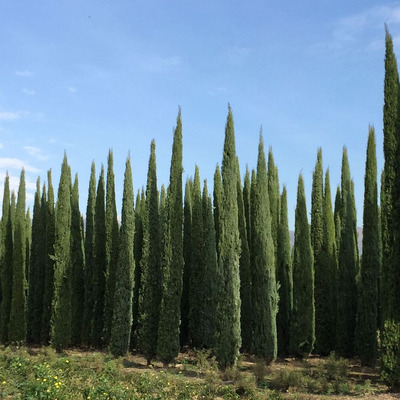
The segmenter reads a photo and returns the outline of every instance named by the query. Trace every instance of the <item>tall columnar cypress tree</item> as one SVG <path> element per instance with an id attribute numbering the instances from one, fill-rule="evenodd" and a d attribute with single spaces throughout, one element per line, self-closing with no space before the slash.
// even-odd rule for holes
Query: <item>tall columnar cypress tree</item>
<path id="1" fill-rule="evenodd" d="M 363 234 L 363 252 L 360 277 L 360 295 L 358 299 L 358 303 L 356 333 L 356 353 L 360 358 L 362 363 L 366 365 L 374 366 L 377 358 L 377 315 L 378 289 L 377 285 L 380 268 L 380 261 L 378 219 L 378 204 L 376 150 L 374 128 L 370 126 L 368 140 L 364 188 Z"/>
<path id="2" fill-rule="evenodd" d="M 340 186 L 338 186 L 336 192 L 334 206 L 334 213 L 335 233 L 336 241 L 337 257 L 338 259 L 340 245 L 341 231 L 341 226 L 342 204 L 342 198 Z"/>
<path id="3" fill-rule="evenodd" d="M 315 316 L 314 293 L 314 281 L 313 258 L 310 235 L 310 231 L 307 216 L 306 203 L 303 178 L 300 173 L 298 184 L 297 201 L 295 216 L 295 237 L 294 248 L 293 271 L 293 306 L 290 337 L 290 347 L 292 354 L 299 356 L 307 356 L 313 349 L 315 338 Z"/>
<path id="4" fill-rule="evenodd" d="M 92 344 L 99 347 L 103 345 L 104 320 L 104 310 L 106 265 L 106 237 L 105 214 L 105 188 L 104 169 L 102 165 L 97 188 L 95 212 L 95 238 L 93 279 L 92 277 L 94 305 L 93 309 L 92 332 Z"/>
<path id="5" fill-rule="evenodd" d="M 354 353 L 354 342 L 355 322 L 357 306 L 356 267 L 356 245 L 354 231 L 354 218 L 350 172 L 346 147 L 343 151 L 341 183 L 341 211 L 340 218 L 341 222 L 340 241 L 338 260 L 338 304 L 337 337 L 337 349 L 340 354 L 344 356 L 352 356 Z"/>
<path id="6" fill-rule="evenodd" d="M 279 222 L 279 214 L 280 206 L 279 208 L 280 193 L 279 184 L 278 169 L 275 164 L 272 149 L 270 146 L 268 154 L 268 190 L 270 210 L 271 220 L 271 232 L 273 240 L 275 255 L 275 260 L 276 262 L 277 242 Z"/>
<path id="7" fill-rule="evenodd" d="M 128 156 L 124 178 L 124 185 L 120 237 L 120 247 L 116 275 L 114 305 L 110 343 L 110 352 L 116 357 L 125 355 L 129 348 L 131 332 L 132 316 L 132 300 L 134 273 L 135 267 L 133 249 L 135 224 L 134 221 L 134 198 L 132 174 L 130 159 Z"/>
<path id="8" fill-rule="evenodd" d="M 45 261 L 45 275 L 44 284 L 43 307 L 41 335 L 41 342 L 46 345 L 49 343 L 50 337 L 50 323 L 52 306 L 52 302 L 54 290 L 54 256 L 55 228 L 54 190 L 52 183 L 52 174 L 50 169 L 47 174 L 48 181 L 47 200 L 44 211 L 45 215 L 45 246 L 46 250 Z"/>
<path id="9" fill-rule="evenodd" d="M 275 272 L 274 243 L 271 231 L 271 220 L 269 199 L 268 192 L 268 179 L 262 135 L 260 139 L 258 153 L 257 173 L 253 201 L 251 204 L 251 262 L 253 275 L 252 278 L 252 295 L 253 307 L 252 311 L 253 323 L 253 351 L 256 356 L 262 357 L 268 360 L 274 360 L 277 355 L 277 342 L 276 319 L 278 300 Z"/>
<path id="10" fill-rule="evenodd" d="M 82 331 L 82 345 L 90 345 L 92 342 L 91 331 L 93 308 L 94 310 L 93 284 L 92 280 L 94 268 L 95 230 L 94 232 L 95 224 L 96 187 L 96 179 L 95 164 L 93 160 L 91 167 L 91 172 L 89 184 L 87 205 L 86 214 L 86 230 L 84 247 L 85 245 L 85 291 L 83 320 Z"/>
<path id="11" fill-rule="evenodd" d="M 203 206 L 203 223 L 204 245 L 204 251 L 203 253 L 205 269 L 204 276 L 205 280 L 204 283 L 203 316 L 203 342 L 204 346 L 208 348 L 213 348 L 215 343 L 216 325 L 217 289 L 218 276 L 217 273 L 217 259 L 215 239 L 215 230 L 212 209 L 212 200 L 208 193 L 207 182 L 205 179 L 204 184 L 202 200 Z"/>
<path id="12" fill-rule="evenodd" d="M 237 158 L 237 191 L 238 213 L 238 224 L 241 244 L 240 263 L 240 287 L 241 309 L 241 325 L 242 347 L 243 351 L 252 352 L 252 318 L 251 279 L 251 268 L 249 242 L 248 241 L 244 199 L 240 174 L 239 163 Z"/>
<path id="13" fill-rule="evenodd" d="M 168 227 L 166 233 L 166 244 L 164 274 L 164 284 L 160 315 L 159 328 L 158 345 L 157 354 L 164 363 L 169 363 L 178 355 L 180 347 L 179 337 L 180 315 L 180 305 L 182 289 L 183 259 L 183 240 L 182 236 L 183 222 L 183 209 L 182 176 L 183 171 L 182 160 L 182 133 L 181 110 L 179 110 L 174 136 L 171 163 L 170 181 L 167 198 Z"/>
<path id="14" fill-rule="evenodd" d="M 54 273 L 54 294 L 52 306 L 51 331 L 51 343 L 58 353 L 70 345 L 71 339 L 71 280 L 72 276 L 71 265 L 71 196 L 71 174 L 65 153 L 62 165 L 60 181 L 58 191 L 58 197 L 56 205 L 55 216 Z"/>
<path id="15" fill-rule="evenodd" d="M 1 274 L 2 296 L 2 300 L 0 308 L 0 342 L 4 344 L 8 343 L 8 327 L 10 314 L 12 294 L 13 270 L 13 229 L 11 221 L 10 198 L 9 177 L 7 173 L 4 186 L 2 209 L 1 228 L 3 244 L 3 251 L 1 255 Z"/>
<path id="16" fill-rule="evenodd" d="M 113 168 L 113 152 L 110 150 L 108 155 L 106 193 L 105 218 L 105 245 L 106 277 L 105 303 L 104 314 L 104 340 L 105 344 L 108 344 L 110 339 L 113 303 L 115 289 L 116 269 L 118 256 L 119 234 L 119 227 L 118 223 L 115 193 L 115 180 Z"/>
<path id="17" fill-rule="evenodd" d="M 159 199 L 157 187 L 157 175 L 156 162 L 155 143 L 154 139 L 151 143 L 147 180 L 145 209 L 143 215 L 143 252 L 141 262 L 142 276 L 141 280 L 140 311 L 141 318 L 140 320 L 139 347 L 145 356 L 148 363 L 157 355 L 157 337 L 162 290 L 161 271 L 161 256 L 162 252 L 161 243 L 161 230 L 159 210 Z"/>
<path id="18" fill-rule="evenodd" d="M 216 346 L 216 355 L 220 368 L 224 369 L 230 366 L 235 366 L 241 344 L 240 319 L 240 278 L 239 269 L 240 241 L 238 223 L 237 188 L 237 172 L 235 142 L 234 125 L 232 111 L 229 107 L 225 131 L 225 139 L 222 164 L 222 198 L 220 214 L 219 251 L 219 267 L 220 275 L 217 312 L 218 332 Z"/>
<path id="19" fill-rule="evenodd" d="M 214 184 L 213 197 L 214 217 L 214 221 L 216 237 L 216 244 L 217 258 L 219 261 L 219 240 L 221 229 L 221 223 L 222 201 L 223 193 L 221 173 L 219 165 L 217 165 L 214 175 Z"/>
<path id="20" fill-rule="evenodd" d="M 13 273 L 12 294 L 10 316 L 8 330 L 9 337 L 8 338 L 10 343 L 21 343 L 26 341 L 27 328 L 26 313 L 27 309 L 26 288 L 27 288 L 26 275 L 26 222 L 25 207 L 26 201 L 25 172 L 22 168 L 18 192 L 18 197 L 16 206 L 13 255 Z"/>
<path id="21" fill-rule="evenodd" d="M 189 343 L 189 314 L 190 306 L 189 302 L 190 290 L 190 278 L 192 254 L 192 202 L 191 187 L 194 183 L 188 179 L 185 185 L 184 208 L 184 217 L 183 240 L 184 271 L 183 274 L 183 284 L 181 302 L 181 316 L 180 339 L 181 347 Z"/>
<path id="22" fill-rule="evenodd" d="M 277 261 L 276 264 L 276 277 L 279 284 L 279 298 L 277 318 L 277 328 L 278 354 L 285 357 L 289 352 L 289 339 L 291 315 L 293 302 L 293 279 L 291 253 L 288 220 L 287 191 L 284 185 L 280 201 L 280 213 L 278 235 Z"/>
<path id="23" fill-rule="evenodd" d="M 204 257 L 203 251 L 204 251 L 203 213 L 199 168 L 196 164 L 193 185 L 193 194 L 192 201 L 193 205 L 192 214 L 192 252 L 190 282 L 190 294 L 189 331 L 189 335 L 193 346 L 197 348 L 204 348 L 204 321 L 203 306 L 205 286 L 206 283 Z"/>
<path id="24" fill-rule="evenodd" d="M 82 304 L 84 303 L 84 271 L 85 267 L 84 250 L 84 241 L 81 220 L 81 215 L 79 207 L 79 185 L 78 176 L 76 173 L 71 195 L 71 289 L 72 293 L 71 304 L 71 317 L 72 321 L 71 338 L 71 344 L 76 346 L 81 344 L 81 335 L 83 312 Z"/>
<path id="25" fill-rule="evenodd" d="M 332 326 L 325 326 L 331 321 L 327 320 L 330 309 L 329 286 L 332 283 L 329 279 L 327 260 L 324 253 L 324 238 L 323 189 L 323 180 L 322 151 L 319 147 L 317 155 L 317 159 L 313 175 L 311 202 L 311 242 L 313 250 L 315 281 L 315 333 L 316 337 L 315 348 L 316 352 L 324 355 L 329 354 L 329 350 L 324 347 L 324 334 L 327 329 L 332 330 Z"/>
<path id="26" fill-rule="evenodd" d="M 243 198 L 244 208 L 246 223 L 248 245 L 250 248 L 251 235 L 250 214 L 250 195 L 251 187 L 250 174 L 248 166 L 246 164 L 246 170 L 244 179 L 243 190 Z"/>

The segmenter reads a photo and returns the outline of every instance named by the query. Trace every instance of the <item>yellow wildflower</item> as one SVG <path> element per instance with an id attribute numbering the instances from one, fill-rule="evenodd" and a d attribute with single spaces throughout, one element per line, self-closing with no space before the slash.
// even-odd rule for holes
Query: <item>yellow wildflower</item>
<path id="1" fill-rule="evenodd" d="M 43 378 L 43 382 L 46 382 L 48 380 L 45 378 Z"/>

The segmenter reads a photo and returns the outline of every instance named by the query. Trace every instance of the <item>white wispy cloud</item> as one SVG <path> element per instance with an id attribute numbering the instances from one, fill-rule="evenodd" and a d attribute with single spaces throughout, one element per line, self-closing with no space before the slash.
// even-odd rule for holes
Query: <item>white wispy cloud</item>
<path id="1" fill-rule="evenodd" d="M 16 72 L 15 70 L 15 75 L 22 77 L 31 77 L 33 76 L 33 72 L 28 70 L 17 70 Z"/>
<path id="2" fill-rule="evenodd" d="M 0 149 L 3 149 L 4 147 L 4 146 L 1 142 L 0 144 Z"/>
<path id="3" fill-rule="evenodd" d="M 47 160 L 49 158 L 47 154 L 45 154 L 43 150 L 41 148 L 33 146 L 24 146 L 24 150 L 31 156 L 41 161 Z"/>
<path id="4" fill-rule="evenodd" d="M 208 93 L 211 94 L 209 95 L 216 96 L 223 93 L 227 92 L 227 88 L 225 87 L 217 87 L 213 89 Z"/>
<path id="5" fill-rule="evenodd" d="M 69 86 L 68 89 L 69 92 L 72 93 L 77 93 L 78 91 L 78 89 L 77 88 L 73 86 Z"/>
<path id="6" fill-rule="evenodd" d="M 37 93 L 32 89 L 24 88 L 23 87 L 22 92 L 25 94 L 31 96 L 33 96 Z"/>
<path id="7" fill-rule="evenodd" d="M 0 111 L 0 120 L 5 121 L 10 121 L 19 119 L 21 117 L 21 113 L 19 112 L 4 111 Z"/>
<path id="8" fill-rule="evenodd" d="M 150 55 L 145 56 L 139 56 L 136 60 L 140 67 L 145 70 L 150 72 L 154 72 L 163 73 L 175 71 L 181 67 L 183 63 L 183 59 L 179 56 L 168 56 Z"/>
<path id="9" fill-rule="evenodd" d="M 41 121 L 45 118 L 45 114 L 41 112 L 19 111 L 0 111 L 0 121 L 13 121 L 18 120 L 24 117 L 25 118 L 29 118 L 36 121 Z"/>
<path id="10" fill-rule="evenodd" d="M 0 169 L 5 170 L 20 170 L 24 167 L 25 171 L 35 173 L 39 173 L 40 171 L 41 170 L 31 165 L 23 160 L 16 158 L 4 158 L 0 157 Z"/>

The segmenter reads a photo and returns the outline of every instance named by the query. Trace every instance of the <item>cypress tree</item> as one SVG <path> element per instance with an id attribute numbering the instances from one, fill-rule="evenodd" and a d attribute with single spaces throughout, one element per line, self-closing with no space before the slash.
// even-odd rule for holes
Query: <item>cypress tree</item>
<path id="1" fill-rule="evenodd" d="M 128 156 L 125 169 L 122 213 L 120 235 L 120 244 L 116 275 L 113 315 L 110 342 L 110 350 L 113 356 L 117 357 L 125 355 L 129 349 L 132 320 L 132 302 L 134 271 L 135 266 L 134 264 L 133 245 L 135 225 L 134 222 L 134 199 L 132 173 L 130 159 Z"/>
<path id="2" fill-rule="evenodd" d="M 360 295 L 358 299 L 357 324 L 356 327 L 356 348 L 357 354 L 364 365 L 374 366 L 377 358 L 377 315 L 378 289 L 377 285 L 380 268 L 379 236 L 378 223 L 378 208 L 376 150 L 374 128 L 369 126 L 369 130 L 364 187 L 363 233 L 363 252 L 360 277 Z"/>
<path id="3" fill-rule="evenodd" d="M 182 289 L 183 259 L 183 240 L 182 236 L 183 222 L 183 210 L 182 177 L 183 170 L 182 161 L 182 133 L 181 110 L 179 109 L 174 135 L 171 164 L 170 181 L 167 198 L 167 226 L 165 246 L 164 269 L 164 284 L 160 315 L 158 335 L 158 345 L 157 354 L 165 365 L 170 362 L 178 355 L 180 348 L 179 336 L 180 318 L 180 305 Z"/>
<path id="4" fill-rule="evenodd" d="M 104 309 L 106 265 L 106 237 L 105 214 L 105 190 L 104 167 L 102 166 L 97 188 L 95 212 L 94 253 L 94 265 L 92 282 L 93 298 L 94 300 L 92 326 L 91 325 L 92 332 L 91 334 L 93 346 L 101 347 L 104 340 L 103 336 L 104 330 Z"/>
<path id="5" fill-rule="evenodd" d="M 25 239 L 26 244 L 25 249 L 26 271 L 25 275 L 27 282 L 27 289 L 28 287 L 28 283 L 30 271 L 30 255 L 32 236 L 32 227 L 31 218 L 30 207 L 28 207 L 25 217 L 25 223 L 26 241 Z M 26 293 L 26 297 L 28 300 L 28 293 Z"/>
<path id="6" fill-rule="evenodd" d="M 293 301 L 293 281 L 290 239 L 288 221 L 287 191 L 284 185 L 280 201 L 280 216 L 279 220 L 277 258 L 276 267 L 277 265 L 276 276 L 279 287 L 279 298 L 277 318 L 277 328 L 278 354 L 283 357 L 289 355 L 289 339 L 291 316 Z"/>
<path id="7" fill-rule="evenodd" d="M 314 281 L 313 258 L 310 235 L 310 231 L 307 216 L 306 203 L 303 176 L 300 174 L 298 182 L 297 201 L 295 216 L 295 236 L 294 247 L 293 270 L 293 306 L 290 337 L 290 346 L 292 354 L 299 356 L 307 356 L 313 349 L 315 338 L 315 316 L 314 293 Z"/>
<path id="8" fill-rule="evenodd" d="M 84 247 L 85 245 L 85 272 L 84 276 L 85 280 L 85 287 L 84 291 L 85 295 L 84 300 L 83 323 L 82 328 L 82 345 L 90 345 L 92 342 L 91 331 L 92 321 L 92 317 L 94 306 L 94 297 L 92 280 L 94 268 L 94 253 L 95 243 L 94 239 L 95 217 L 96 193 L 96 181 L 95 164 L 93 160 L 91 167 L 91 172 L 89 184 L 87 205 L 86 214 L 86 230 Z"/>
<path id="9" fill-rule="evenodd" d="M 242 347 L 243 351 L 252 352 L 252 314 L 251 283 L 250 252 L 247 234 L 247 230 L 244 199 L 240 174 L 239 163 L 237 158 L 237 191 L 238 213 L 238 223 L 241 246 L 241 250 L 239 262 L 240 264 L 240 287 L 241 309 L 241 325 Z"/>
<path id="10" fill-rule="evenodd" d="M 204 249 L 203 253 L 205 270 L 204 273 L 204 283 L 203 316 L 203 345 L 207 348 L 213 348 L 215 341 L 216 328 L 217 286 L 218 277 L 217 272 L 217 260 L 215 238 L 215 232 L 211 198 L 208 193 L 207 182 L 205 179 L 204 183 L 202 200 L 203 208 L 203 223 L 204 245 Z"/>
<path id="11" fill-rule="evenodd" d="M 190 287 L 191 260 L 192 258 L 192 202 L 191 187 L 194 183 L 188 179 L 185 185 L 184 208 L 183 249 L 184 263 L 183 280 L 183 284 L 181 302 L 181 316 L 180 339 L 181 347 L 188 344 L 189 340 L 189 317 L 190 303 L 189 305 Z"/>
<path id="12" fill-rule="evenodd" d="M 13 249 L 13 271 L 12 294 L 10 316 L 8 330 L 8 339 L 10 343 L 22 343 L 26 341 L 27 327 L 26 315 L 27 307 L 26 290 L 27 286 L 26 277 L 26 222 L 25 207 L 26 201 L 25 172 L 22 168 L 19 185 L 15 216 L 14 244 Z"/>
<path id="13" fill-rule="evenodd" d="M 0 309 L 0 341 L 4 344 L 8 343 L 8 327 L 10 314 L 12 294 L 13 270 L 13 229 L 11 221 L 10 199 L 9 176 L 7 172 L 4 184 L 3 200 L 2 207 L 2 216 L 1 223 L 2 229 L 3 251 L 1 255 L 1 273 L 2 299 Z"/>
<path id="14" fill-rule="evenodd" d="M 71 195 L 71 290 L 72 294 L 71 303 L 71 318 L 72 322 L 71 339 L 71 344 L 76 346 L 81 344 L 81 335 L 83 312 L 82 304 L 84 303 L 84 271 L 85 267 L 84 250 L 84 241 L 81 220 L 81 215 L 79 207 L 79 187 L 78 176 L 76 173 Z"/>
<path id="15" fill-rule="evenodd" d="M 58 197 L 56 205 L 55 216 L 54 273 L 54 294 L 52 306 L 51 331 L 51 345 L 55 348 L 57 352 L 61 352 L 71 344 L 71 296 L 71 280 L 72 276 L 70 255 L 71 253 L 71 177 L 66 155 L 65 153 L 62 165 L 60 181 L 58 191 Z"/>
<path id="16" fill-rule="evenodd" d="M 352 356 L 354 353 L 354 336 L 357 305 L 356 268 L 356 247 L 354 231 L 354 221 L 350 172 L 346 147 L 343 151 L 341 183 L 341 211 L 340 218 L 341 222 L 340 239 L 340 243 L 338 259 L 338 294 L 337 347 L 338 352 L 344 356 Z"/>
<path id="17" fill-rule="evenodd" d="M 246 166 L 246 170 L 244 179 L 243 190 L 243 199 L 246 224 L 247 235 L 248 245 L 250 248 L 251 234 L 250 213 L 250 197 L 251 187 L 250 174 L 247 164 Z"/>
<path id="18" fill-rule="evenodd" d="M 338 186 L 336 191 L 334 207 L 334 213 L 335 233 L 336 241 L 337 257 L 338 259 L 340 245 L 341 231 L 341 225 L 342 201 L 342 197 L 341 193 L 340 186 Z"/>
<path id="19" fill-rule="evenodd" d="M 238 224 L 237 187 L 237 172 L 234 127 L 232 111 L 229 107 L 225 131 L 225 139 L 222 164 L 222 199 L 219 219 L 220 223 L 219 242 L 219 267 L 220 275 L 217 312 L 218 330 L 216 345 L 216 355 L 220 368 L 224 369 L 230 366 L 235 366 L 241 344 L 240 319 L 240 283 L 239 266 L 240 242 Z"/>
<path id="20" fill-rule="evenodd" d="M 55 228 L 54 190 L 52 183 L 52 174 L 50 169 L 47 174 L 48 185 L 47 200 L 44 211 L 45 217 L 45 246 L 46 250 L 45 259 L 45 276 L 44 283 L 43 306 L 41 333 L 41 343 L 47 345 L 50 339 L 50 323 L 52 306 L 52 302 L 54 290 L 54 256 Z"/>
<path id="21" fill-rule="evenodd" d="M 219 240 L 221 229 L 221 223 L 222 201 L 223 191 L 221 174 L 220 169 L 218 164 L 214 174 L 214 185 L 213 196 L 214 218 L 214 222 L 216 237 L 216 244 L 217 258 L 219 261 Z"/>
<path id="22" fill-rule="evenodd" d="M 271 232 L 273 240 L 275 255 L 275 262 L 277 259 L 276 255 L 277 249 L 277 242 L 279 222 L 279 213 L 280 209 L 279 205 L 280 195 L 278 169 L 275 164 L 272 149 L 270 146 L 268 154 L 268 192 L 270 209 L 271 221 Z"/>
<path id="23" fill-rule="evenodd" d="M 157 187 L 157 178 L 155 143 L 154 139 L 151 143 L 147 180 L 145 209 L 143 215 L 143 252 L 141 260 L 142 278 L 141 277 L 140 320 L 139 347 L 149 363 L 157 355 L 157 334 L 158 328 L 162 289 L 161 272 L 161 240 L 159 206 L 159 199 Z"/>
<path id="24" fill-rule="evenodd" d="M 262 134 L 260 137 L 258 153 L 257 173 L 253 200 L 251 204 L 251 236 L 252 240 L 251 245 L 251 260 L 253 276 L 252 277 L 252 295 L 253 307 L 252 311 L 253 323 L 253 351 L 255 355 L 270 360 L 274 360 L 277 355 L 277 342 L 276 319 L 278 300 L 275 271 L 274 244 L 271 229 L 271 220 L 269 199 L 268 192 L 268 180 Z"/>
<path id="25" fill-rule="evenodd" d="M 107 171 L 106 195 L 105 218 L 105 245 L 106 283 L 105 298 L 104 321 L 104 340 L 105 344 L 109 343 L 111 331 L 111 327 L 113 304 L 115 288 L 116 270 L 118 256 L 119 234 L 119 228 L 117 216 L 117 211 L 115 193 L 115 180 L 113 168 L 113 153 L 110 149 L 108 154 Z"/>

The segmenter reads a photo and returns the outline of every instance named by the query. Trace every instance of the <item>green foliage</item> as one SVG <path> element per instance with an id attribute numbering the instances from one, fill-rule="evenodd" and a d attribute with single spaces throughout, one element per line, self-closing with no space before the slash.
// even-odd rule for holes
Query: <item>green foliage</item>
<path id="1" fill-rule="evenodd" d="M 271 223 L 270 208 L 268 194 L 268 181 L 262 135 L 260 135 L 258 152 L 257 175 L 251 205 L 251 254 L 252 276 L 252 316 L 253 338 L 253 351 L 256 356 L 262 357 L 268 360 L 274 360 L 277 355 L 277 344 L 276 317 L 278 302 L 278 297 L 276 284 L 275 271 L 274 244 L 271 232 Z"/>
<path id="2" fill-rule="evenodd" d="M 157 335 L 159 320 L 159 312 L 161 301 L 162 288 L 161 273 L 161 229 L 159 211 L 159 200 L 157 186 L 157 180 L 155 142 L 152 140 L 147 180 L 145 209 L 143 211 L 143 252 L 141 260 L 141 271 L 142 269 L 140 300 L 140 316 L 139 347 L 149 362 L 154 358 L 157 352 Z"/>
<path id="3" fill-rule="evenodd" d="M 170 183 L 168 188 L 167 203 L 167 220 L 164 245 L 164 283 L 158 332 L 157 354 L 164 363 L 169 363 L 178 355 L 180 348 L 179 334 L 180 318 L 180 304 L 182 291 L 183 259 L 183 240 L 182 236 L 183 220 L 183 209 L 182 176 L 183 171 L 182 160 L 182 133 L 181 110 L 179 109 L 177 120 L 177 124 L 174 133 L 170 175 Z"/>
<path id="4" fill-rule="evenodd" d="M 273 154 L 272 147 L 270 147 L 268 154 L 268 193 L 270 210 L 271 222 L 271 232 L 273 240 L 275 255 L 275 262 L 276 260 L 276 254 L 277 250 L 279 222 L 280 208 L 280 191 L 279 184 L 278 169 L 275 164 Z"/>
<path id="5" fill-rule="evenodd" d="M 71 181 L 71 174 L 65 153 L 62 165 L 55 215 L 54 274 L 54 294 L 52 306 L 51 331 L 51 345 L 57 352 L 61 352 L 69 346 L 71 342 L 71 326 L 72 322 L 71 307 L 71 280 L 72 276 L 71 263 Z"/>
<path id="6" fill-rule="evenodd" d="M 214 184 L 213 197 L 214 217 L 214 221 L 216 236 L 216 244 L 217 258 L 219 261 L 219 240 L 221 229 L 221 219 L 223 195 L 222 181 L 220 168 L 217 163 L 216 169 L 214 175 Z"/>
<path id="7" fill-rule="evenodd" d="M 216 355 L 221 370 L 236 365 L 238 355 L 241 344 L 240 319 L 240 283 L 239 266 L 240 242 L 238 224 L 237 185 L 237 172 L 235 142 L 234 125 L 232 112 L 229 106 L 225 132 L 225 139 L 222 164 L 222 199 L 219 218 L 220 227 L 218 249 L 219 247 L 219 282 L 217 316 L 217 328 Z"/>
<path id="8" fill-rule="evenodd" d="M 400 389 L 400 324 L 399 322 L 387 320 L 384 325 L 382 336 L 382 341 L 381 360 L 382 366 L 381 375 L 383 380 L 393 389 Z"/>
<path id="9" fill-rule="evenodd" d="M 307 217 L 306 203 L 303 178 L 300 173 L 298 184 L 297 201 L 295 216 L 295 237 L 294 248 L 293 271 L 293 306 L 290 336 L 290 345 L 291 353 L 298 356 L 307 356 L 313 349 L 315 338 L 315 316 L 314 293 L 314 281 L 313 258 L 310 237 L 310 232 Z"/>
<path id="10" fill-rule="evenodd" d="M 243 187 L 243 201 L 246 224 L 248 246 L 250 246 L 251 236 L 250 212 L 250 205 L 251 187 L 250 174 L 248 166 L 246 164 L 246 168 Z"/>
<path id="11" fill-rule="evenodd" d="M 293 303 L 293 277 L 288 219 L 287 191 L 284 185 L 280 201 L 280 214 L 278 234 L 278 243 L 276 268 L 276 278 L 279 289 L 279 298 L 277 318 L 277 328 L 278 354 L 285 357 L 289 352 L 289 338 L 291 318 Z"/>
<path id="12" fill-rule="evenodd" d="M 132 316 L 132 297 L 133 289 L 134 269 L 133 242 L 135 226 L 134 221 L 134 199 L 132 174 L 130 158 L 127 158 L 124 179 L 124 185 L 121 224 L 120 237 L 120 247 L 116 275 L 114 302 L 114 307 L 112 317 L 112 322 L 110 344 L 110 350 L 113 356 L 122 356 L 126 354 L 129 348 L 131 332 Z"/>
<path id="13" fill-rule="evenodd" d="M 27 327 L 26 315 L 27 307 L 26 290 L 27 286 L 26 277 L 26 226 L 25 205 L 26 201 L 25 172 L 22 168 L 18 192 L 18 197 L 15 214 L 13 257 L 12 292 L 10 315 L 8 330 L 8 341 L 11 343 L 21 343 L 26 341 Z"/>

